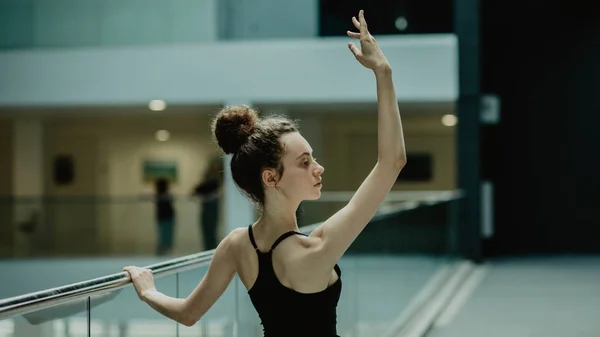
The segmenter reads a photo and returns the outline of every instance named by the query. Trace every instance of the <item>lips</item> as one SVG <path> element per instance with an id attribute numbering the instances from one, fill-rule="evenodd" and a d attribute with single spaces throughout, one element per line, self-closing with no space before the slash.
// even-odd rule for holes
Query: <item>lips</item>
<path id="1" fill-rule="evenodd" d="M 321 184 L 323 183 L 319 182 L 314 185 L 315 187 L 318 186 L 323 185 Z"/>

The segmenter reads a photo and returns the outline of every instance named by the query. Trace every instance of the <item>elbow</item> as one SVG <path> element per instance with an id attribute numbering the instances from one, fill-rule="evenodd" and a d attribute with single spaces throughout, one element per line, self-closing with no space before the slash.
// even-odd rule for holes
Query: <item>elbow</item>
<path id="1" fill-rule="evenodd" d="M 179 323 L 188 327 L 192 327 L 193 326 L 200 320 L 201 316 L 200 314 L 194 313 L 190 310 L 184 310 L 185 313 L 181 315 L 181 316 L 178 321 Z"/>
<path id="2" fill-rule="evenodd" d="M 406 156 L 398 156 L 394 158 L 390 158 L 387 160 L 380 158 L 378 162 L 386 167 L 390 168 L 399 173 L 404 167 L 406 165 L 407 161 Z"/>
<path id="3" fill-rule="evenodd" d="M 194 326 L 197 322 L 196 320 L 187 320 L 189 321 L 184 321 L 180 323 L 184 325 L 187 327 L 191 327 Z"/>
<path id="4" fill-rule="evenodd" d="M 407 159 L 405 155 L 401 155 L 397 157 L 390 163 L 395 171 L 400 172 L 405 166 L 407 162 Z"/>
<path id="5" fill-rule="evenodd" d="M 394 168 L 400 171 L 404 168 L 407 162 L 407 160 L 406 156 L 400 156 L 399 159 L 398 157 L 394 163 Z"/>
<path id="6" fill-rule="evenodd" d="M 179 323 L 186 326 L 187 327 L 191 327 L 195 325 L 195 324 L 200 320 L 195 318 L 189 317 L 185 317 L 179 321 Z"/>

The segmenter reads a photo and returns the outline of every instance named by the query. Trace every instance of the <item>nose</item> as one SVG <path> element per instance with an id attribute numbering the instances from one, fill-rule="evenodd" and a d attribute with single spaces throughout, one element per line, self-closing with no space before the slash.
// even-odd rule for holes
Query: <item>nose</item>
<path id="1" fill-rule="evenodd" d="M 317 164 L 317 166 L 314 172 L 315 176 L 319 176 L 323 174 L 325 170 L 324 167 L 319 164 Z"/>

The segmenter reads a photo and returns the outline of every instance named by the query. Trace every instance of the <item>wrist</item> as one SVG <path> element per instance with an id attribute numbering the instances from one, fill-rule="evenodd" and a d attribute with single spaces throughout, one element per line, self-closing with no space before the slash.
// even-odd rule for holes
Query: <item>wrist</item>
<path id="1" fill-rule="evenodd" d="M 391 66 L 388 64 L 390 63 L 385 63 L 373 69 L 373 70 L 376 76 L 386 76 L 391 75 L 392 71 Z"/>
<path id="2" fill-rule="evenodd" d="M 151 301 L 151 299 L 156 291 L 158 290 L 154 289 L 149 289 L 142 292 L 140 298 L 141 296 L 142 301 L 147 303 Z"/>

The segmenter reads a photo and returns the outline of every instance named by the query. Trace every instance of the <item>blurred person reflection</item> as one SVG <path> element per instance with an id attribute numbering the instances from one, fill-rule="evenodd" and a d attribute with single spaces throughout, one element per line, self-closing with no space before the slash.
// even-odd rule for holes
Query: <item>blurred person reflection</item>
<path id="1" fill-rule="evenodd" d="M 155 199 L 156 209 L 157 231 L 158 237 L 156 251 L 156 255 L 167 255 L 171 254 L 173 246 L 173 242 L 175 222 L 175 214 L 172 197 L 169 191 L 169 184 L 168 179 L 160 178 L 155 181 Z"/>
<path id="2" fill-rule="evenodd" d="M 221 157 L 217 156 L 212 158 L 207 169 L 204 173 L 202 182 L 194 188 L 192 195 L 201 199 L 200 229 L 202 233 L 203 243 L 204 250 L 216 249 L 218 241 L 217 231 L 219 220 L 222 179 L 223 179 L 223 166 Z"/>

